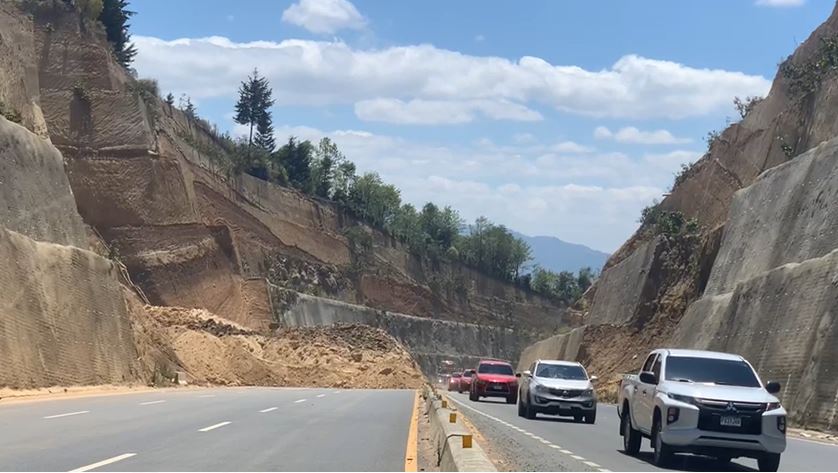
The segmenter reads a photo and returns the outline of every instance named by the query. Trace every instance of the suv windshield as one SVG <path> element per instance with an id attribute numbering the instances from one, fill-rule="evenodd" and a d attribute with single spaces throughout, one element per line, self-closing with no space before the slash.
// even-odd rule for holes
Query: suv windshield
<path id="1" fill-rule="evenodd" d="M 671 356 L 666 359 L 665 379 L 672 381 L 690 382 L 749 387 L 761 387 L 759 382 L 750 366 L 743 361 L 706 358 Z"/>
<path id="2" fill-rule="evenodd" d="M 561 365 L 539 364 L 536 370 L 535 376 L 543 378 L 563 379 L 570 380 L 587 380 L 587 375 L 581 366 L 569 365 Z"/>
<path id="3" fill-rule="evenodd" d="M 481 364 L 478 368 L 478 373 L 487 374 L 511 375 L 515 375 L 510 365 L 496 364 Z"/>

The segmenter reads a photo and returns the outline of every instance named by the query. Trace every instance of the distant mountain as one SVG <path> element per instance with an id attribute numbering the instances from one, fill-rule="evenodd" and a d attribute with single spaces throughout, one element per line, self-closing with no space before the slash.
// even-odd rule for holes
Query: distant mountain
<path id="1" fill-rule="evenodd" d="M 548 236 L 529 236 L 516 232 L 512 232 L 518 237 L 527 242 L 531 246 L 533 260 L 531 264 L 537 264 L 544 268 L 557 272 L 564 271 L 575 272 L 583 267 L 589 266 L 598 273 L 610 255 L 590 248 L 580 244 L 569 243 L 557 238 Z"/>

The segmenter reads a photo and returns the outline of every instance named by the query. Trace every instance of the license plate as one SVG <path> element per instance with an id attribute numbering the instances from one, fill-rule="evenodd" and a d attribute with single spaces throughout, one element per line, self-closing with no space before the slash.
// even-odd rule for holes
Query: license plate
<path id="1" fill-rule="evenodd" d="M 741 417 L 735 416 L 720 416 L 720 426 L 733 427 L 741 427 L 742 423 Z"/>
<path id="2" fill-rule="evenodd" d="M 491 386 L 491 389 L 497 391 L 501 391 L 505 390 L 503 385 L 499 384 L 495 384 Z"/>

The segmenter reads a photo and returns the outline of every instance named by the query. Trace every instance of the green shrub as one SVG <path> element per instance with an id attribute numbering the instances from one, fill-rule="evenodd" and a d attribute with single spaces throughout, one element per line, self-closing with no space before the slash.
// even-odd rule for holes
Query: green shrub
<path id="1" fill-rule="evenodd" d="M 792 94 L 805 96 L 817 90 L 823 80 L 838 70 L 838 36 L 820 37 L 820 44 L 815 55 L 808 60 L 800 64 L 793 64 L 790 59 L 781 65 L 780 70 L 783 77 L 788 80 Z"/>

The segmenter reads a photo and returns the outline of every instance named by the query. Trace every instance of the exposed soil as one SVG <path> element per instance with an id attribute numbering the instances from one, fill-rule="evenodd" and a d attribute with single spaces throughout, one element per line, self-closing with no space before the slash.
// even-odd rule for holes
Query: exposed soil
<path id="1" fill-rule="evenodd" d="M 402 345 L 382 330 L 361 325 L 283 329 L 276 332 L 259 332 L 251 330 L 203 310 L 168 307 L 145 306 L 143 314 L 135 318 L 135 330 L 140 333 L 137 343 L 154 343 L 157 349 L 166 354 L 186 373 L 188 382 L 200 384 L 301 386 L 355 388 L 420 388 L 425 381 L 418 367 Z M 149 357 L 147 363 L 160 365 Z"/>

